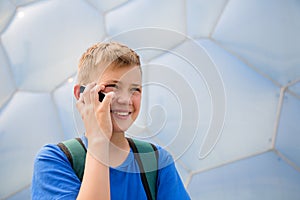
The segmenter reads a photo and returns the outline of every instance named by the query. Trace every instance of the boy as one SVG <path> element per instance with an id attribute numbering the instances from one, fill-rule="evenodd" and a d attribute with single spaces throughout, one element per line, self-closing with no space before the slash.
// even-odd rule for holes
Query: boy
<path id="1" fill-rule="evenodd" d="M 113 199 L 147 199 L 147 195 L 144 188 L 138 171 L 139 167 L 128 141 L 125 136 L 125 132 L 137 118 L 140 108 L 142 90 L 141 69 L 139 56 L 132 50 L 121 44 L 113 42 L 107 43 L 98 43 L 89 48 L 81 57 L 78 68 L 78 78 L 77 83 L 74 87 L 74 95 L 76 99 L 76 106 L 80 113 L 85 127 L 85 134 L 82 138 L 83 142 L 87 149 L 84 172 L 82 181 L 79 180 L 66 156 L 60 148 L 54 144 L 50 144 L 43 147 L 37 156 L 34 165 L 34 171 L 32 183 L 32 199 Z M 190 199 L 180 179 L 170 154 L 156 145 L 158 152 L 158 169 L 156 183 L 156 199 L 178 199 L 182 200 L 186 199 Z M 106 94 L 102 101 L 99 101 L 99 92 Z M 81 86 L 85 87 L 82 93 Z"/>

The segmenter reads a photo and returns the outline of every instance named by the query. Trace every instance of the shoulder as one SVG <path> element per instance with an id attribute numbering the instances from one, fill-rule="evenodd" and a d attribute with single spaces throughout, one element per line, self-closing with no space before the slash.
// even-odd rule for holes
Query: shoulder
<path id="1" fill-rule="evenodd" d="M 57 145 L 58 144 L 47 144 L 43 146 L 38 152 L 35 159 L 35 164 L 36 162 L 51 161 L 68 161 L 66 156 L 65 155 Z"/>
<path id="2" fill-rule="evenodd" d="M 171 163 L 173 162 L 173 158 L 171 154 L 166 150 L 159 145 L 151 141 L 147 141 L 135 139 L 128 138 L 129 143 L 131 143 L 130 146 L 132 148 L 136 148 L 138 149 L 133 152 L 137 151 L 141 153 L 146 152 L 155 151 L 156 154 L 157 152 L 158 158 L 158 162 L 160 163 L 167 162 Z M 149 145 L 150 143 L 151 145 L 151 146 Z M 152 149 L 151 147 L 152 145 Z M 135 144 L 132 144 L 133 143 Z"/>
<path id="3" fill-rule="evenodd" d="M 34 161 L 34 165 L 31 190 L 32 190 L 32 199 L 59 199 L 63 197 L 70 197 L 69 199 L 75 199 L 80 186 L 80 182 L 73 170 L 66 156 L 60 149 L 56 144 L 47 144 L 42 147 L 37 154 Z"/>
<path id="4" fill-rule="evenodd" d="M 166 150 L 159 145 L 153 142 L 154 141 L 145 140 L 141 140 L 134 138 L 127 138 L 131 149 L 132 149 L 133 152 L 145 153 L 148 152 L 155 152 L 157 160 L 158 165 L 158 169 L 161 169 L 166 167 L 172 164 L 174 164 L 174 161 L 172 155 Z"/>
<path id="5" fill-rule="evenodd" d="M 67 157 L 63 151 L 62 151 L 58 145 L 58 143 L 50 143 L 52 144 L 47 144 L 42 147 L 38 152 L 35 159 L 35 162 L 50 161 L 59 161 L 64 163 L 67 162 L 67 163 L 69 162 Z M 85 137 L 82 137 L 80 138 L 86 148 L 87 145 L 87 142 Z"/>
<path id="6" fill-rule="evenodd" d="M 159 154 L 158 167 L 158 177 L 157 181 L 158 193 L 157 195 L 159 199 L 185 199 L 189 200 L 190 198 L 184 186 L 180 176 L 176 168 L 173 157 L 167 150 L 158 145 L 156 145 Z"/>
<path id="7" fill-rule="evenodd" d="M 34 175 L 38 175 L 40 177 L 44 176 L 46 177 L 54 175 L 58 173 L 52 173 L 55 172 L 64 171 L 69 170 L 67 171 L 72 171 L 72 168 L 70 163 L 69 162 L 67 157 L 56 144 L 47 144 L 42 147 L 37 154 L 34 161 Z"/>
<path id="8" fill-rule="evenodd" d="M 172 155 L 165 149 L 161 146 L 155 143 L 151 142 L 148 142 L 151 144 L 155 146 L 156 148 L 156 150 L 155 150 L 158 156 L 158 169 L 161 169 L 174 164 L 174 160 Z"/>

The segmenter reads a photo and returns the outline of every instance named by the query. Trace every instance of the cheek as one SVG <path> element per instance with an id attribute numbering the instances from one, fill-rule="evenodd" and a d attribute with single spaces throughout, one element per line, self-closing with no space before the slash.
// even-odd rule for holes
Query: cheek
<path id="1" fill-rule="evenodd" d="M 141 95 L 140 94 L 138 95 L 133 95 L 132 98 L 132 102 L 134 107 L 136 111 L 139 111 L 140 110 L 141 100 Z"/>

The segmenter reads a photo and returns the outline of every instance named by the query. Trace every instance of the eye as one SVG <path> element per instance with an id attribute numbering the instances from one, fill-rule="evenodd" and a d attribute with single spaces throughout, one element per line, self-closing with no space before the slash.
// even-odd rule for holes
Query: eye
<path id="1" fill-rule="evenodd" d="M 118 88 L 117 84 L 109 84 L 104 87 L 108 88 L 106 87 L 111 88 L 116 88 L 117 89 Z"/>
<path id="2" fill-rule="evenodd" d="M 135 88 L 131 88 L 131 92 L 141 92 L 141 89 L 137 87 Z"/>
<path id="3" fill-rule="evenodd" d="M 105 86 L 104 92 L 106 93 L 110 92 L 115 91 L 119 88 L 117 84 L 109 84 Z"/>

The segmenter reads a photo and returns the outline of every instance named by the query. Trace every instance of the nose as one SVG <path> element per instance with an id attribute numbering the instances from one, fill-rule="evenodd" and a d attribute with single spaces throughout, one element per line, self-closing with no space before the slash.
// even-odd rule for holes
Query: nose
<path id="1" fill-rule="evenodd" d="M 131 105 L 132 103 L 132 99 L 131 101 L 132 95 L 130 92 L 124 91 L 118 91 L 115 96 L 115 101 L 119 104 L 127 105 Z"/>

